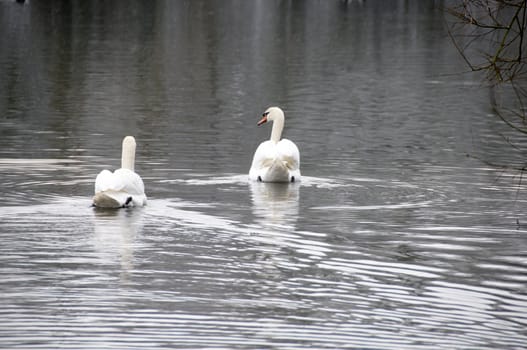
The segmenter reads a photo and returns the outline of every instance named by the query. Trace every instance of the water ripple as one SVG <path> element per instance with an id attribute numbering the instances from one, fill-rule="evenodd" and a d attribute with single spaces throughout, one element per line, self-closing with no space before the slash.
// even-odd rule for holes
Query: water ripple
<path id="1" fill-rule="evenodd" d="M 452 282 L 449 267 L 413 261 L 405 262 L 379 259 L 365 251 L 358 251 L 361 242 L 349 242 L 345 249 L 327 233 L 290 229 L 299 222 L 268 226 L 266 222 L 246 224 L 211 214 L 214 206 L 177 200 L 151 200 L 148 206 L 139 210 L 95 211 L 89 207 L 89 198 L 60 198 L 43 205 L 4 207 L 1 213 L 5 241 L 24 227 L 25 235 L 16 240 L 18 248 L 12 245 L 2 247 L 3 294 L 6 304 L 0 311 L 0 333 L 4 347 L 33 347 L 42 344 L 71 348 L 151 347 L 172 348 L 177 337 L 177 346 L 320 348 L 369 347 L 374 336 L 375 348 L 435 348 L 438 342 L 447 347 L 478 347 L 489 344 L 513 345 L 522 340 L 521 336 L 506 335 L 525 326 L 526 297 L 511 290 Z M 478 268 L 510 275 L 525 275 L 525 259 L 504 257 L 479 264 Z M 426 231 L 416 227 L 414 240 L 440 243 L 450 239 L 460 245 L 496 243 L 483 237 L 427 236 Z M 444 339 L 444 334 L 457 334 L 454 338 Z M 517 264 L 507 272 L 506 266 L 511 263 Z M 78 227 L 72 231 L 71 226 L 75 221 Z M 460 259 L 455 254 L 447 259 Z"/>

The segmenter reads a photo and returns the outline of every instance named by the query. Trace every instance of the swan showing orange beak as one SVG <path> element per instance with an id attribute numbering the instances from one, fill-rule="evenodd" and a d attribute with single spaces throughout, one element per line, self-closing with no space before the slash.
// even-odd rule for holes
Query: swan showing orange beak
<path id="1" fill-rule="evenodd" d="M 265 123 L 270 123 L 272 126 L 270 139 L 261 143 L 255 151 L 249 172 L 249 179 L 253 181 L 266 182 L 295 182 L 299 181 L 301 176 L 300 169 L 300 154 L 297 146 L 290 140 L 281 137 L 284 126 L 284 112 L 278 107 L 269 107 L 261 116 L 260 121 L 256 124 L 259 126 Z"/>
<path id="2" fill-rule="evenodd" d="M 267 122 L 268 121 L 267 118 L 267 114 L 264 114 L 260 120 L 257 124 L 257 126 L 259 126 Z"/>

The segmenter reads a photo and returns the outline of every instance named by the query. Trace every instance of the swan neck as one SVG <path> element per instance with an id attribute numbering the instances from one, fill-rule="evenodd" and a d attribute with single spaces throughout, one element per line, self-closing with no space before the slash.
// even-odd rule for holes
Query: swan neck
<path id="1" fill-rule="evenodd" d="M 275 118 L 273 121 L 273 128 L 272 126 L 271 136 L 270 140 L 275 143 L 277 143 L 280 141 L 282 133 L 284 126 L 284 118 L 280 116 L 280 117 Z"/>
<path id="2" fill-rule="evenodd" d="M 123 140 L 122 149 L 121 168 L 126 169 L 133 171 L 134 171 L 135 161 L 135 153 L 136 147 L 135 140 L 132 138 L 128 138 L 128 137 Z"/>

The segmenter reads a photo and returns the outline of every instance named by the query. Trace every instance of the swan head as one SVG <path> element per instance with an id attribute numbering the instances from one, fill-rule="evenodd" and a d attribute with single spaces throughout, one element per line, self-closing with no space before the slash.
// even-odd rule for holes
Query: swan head
<path id="1" fill-rule="evenodd" d="M 132 136 L 127 136 L 123 139 L 122 146 L 123 148 L 127 148 L 127 147 L 136 149 L 135 148 L 136 146 L 136 142 L 134 137 Z"/>
<path id="2" fill-rule="evenodd" d="M 274 121 L 278 120 L 283 121 L 284 119 L 284 112 L 278 107 L 270 107 L 262 114 L 262 118 L 260 120 L 257 124 L 259 126 L 265 123 L 270 121 Z"/>

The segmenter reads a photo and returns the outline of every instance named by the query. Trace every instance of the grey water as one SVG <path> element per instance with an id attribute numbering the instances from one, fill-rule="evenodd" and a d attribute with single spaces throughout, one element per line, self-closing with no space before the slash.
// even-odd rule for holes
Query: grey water
<path id="1" fill-rule="evenodd" d="M 489 89 L 478 75 L 470 73 L 448 37 L 443 1 L 292 1 L 288 0 L 214 1 L 0 1 L 0 348 L 5 349 L 340 349 L 521 349 L 527 345 L 527 190 L 521 180 L 525 142 L 500 121 L 491 108 Z M 299 145 L 303 181 L 288 185 L 248 183 L 247 176 L 254 149 L 270 136 L 270 125 L 255 126 L 262 112 L 271 105 L 281 106 L 286 114 L 285 136 Z M 133 134 L 137 141 L 136 171 L 142 176 L 149 199 L 147 207 L 107 211 L 90 208 L 95 177 L 101 170 L 119 167 L 121 139 Z"/>

